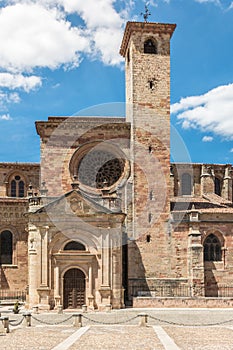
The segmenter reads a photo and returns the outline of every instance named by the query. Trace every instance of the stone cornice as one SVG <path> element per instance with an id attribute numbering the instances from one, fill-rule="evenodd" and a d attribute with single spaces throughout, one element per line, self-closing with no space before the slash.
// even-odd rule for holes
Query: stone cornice
<path id="1" fill-rule="evenodd" d="M 28 205 L 28 199 L 26 197 L 22 198 L 14 197 L 15 198 L 11 197 L 0 197 L 0 201 L 1 205 L 17 205 L 17 206 L 21 204 L 24 205 Z"/>
<path id="2" fill-rule="evenodd" d="M 40 164 L 38 163 L 22 163 L 14 162 L 16 163 L 10 162 L 2 162 L 4 163 L 0 163 L 0 169 L 12 169 L 17 170 L 29 170 L 35 168 L 40 168 Z"/>
<path id="3" fill-rule="evenodd" d="M 176 24 L 153 23 L 147 22 L 148 23 L 142 22 L 127 22 L 122 42 L 120 50 L 120 54 L 124 57 L 125 57 L 130 37 L 131 36 L 133 32 L 146 33 L 160 34 L 164 33 L 165 34 L 169 34 L 170 36 L 171 37 L 176 27 Z"/>
<path id="4" fill-rule="evenodd" d="M 84 120 L 75 118 L 71 118 L 68 120 L 64 120 L 64 122 L 59 121 L 55 120 L 50 120 L 46 122 L 39 122 L 41 121 L 36 122 L 36 130 L 38 134 L 43 138 L 45 136 L 50 136 L 56 128 L 58 131 L 58 135 L 61 131 L 68 130 L 78 130 L 82 129 L 84 133 L 93 130 L 91 129 L 108 130 L 123 130 L 130 131 L 130 123 L 126 123 L 123 118 L 116 119 L 118 118 L 92 118 Z"/>

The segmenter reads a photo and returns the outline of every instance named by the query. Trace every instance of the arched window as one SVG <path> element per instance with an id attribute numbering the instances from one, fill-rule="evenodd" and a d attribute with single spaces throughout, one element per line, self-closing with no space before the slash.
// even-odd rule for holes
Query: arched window
<path id="1" fill-rule="evenodd" d="M 210 234 L 205 240 L 204 245 L 204 261 L 221 261 L 222 259 L 222 255 L 221 244 L 219 240 L 214 234 Z"/>
<path id="2" fill-rule="evenodd" d="M 183 175 L 182 173 L 182 178 L 181 189 L 182 195 L 191 195 L 192 191 L 192 178 L 190 174 L 186 173 L 184 173 Z"/>
<path id="3" fill-rule="evenodd" d="M 16 175 L 12 180 L 10 183 L 10 196 L 13 197 L 25 197 L 25 184 L 24 182 L 19 175 Z"/>
<path id="4" fill-rule="evenodd" d="M 78 172 L 78 178 L 81 183 L 88 186 L 100 189 L 114 185 L 121 177 L 124 171 L 125 164 L 125 160 L 117 157 L 113 153 L 103 150 L 92 150 L 84 156 L 79 164 L 77 172 Z"/>
<path id="5" fill-rule="evenodd" d="M 85 246 L 81 243 L 76 241 L 73 241 L 69 242 L 65 245 L 64 250 L 79 250 L 84 251 L 86 250 Z"/>
<path id="6" fill-rule="evenodd" d="M 16 182 L 17 181 L 13 180 L 11 182 L 11 197 L 16 197 Z"/>
<path id="7" fill-rule="evenodd" d="M 219 178 L 215 177 L 215 184 L 214 182 L 215 188 L 215 194 L 219 195 L 220 197 L 221 195 L 221 180 Z"/>
<path id="8" fill-rule="evenodd" d="M 3 264 L 12 264 L 12 255 L 13 251 L 12 246 L 12 234 L 10 231 L 6 230 L 0 233 L 0 263 Z"/>
<path id="9" fill-rule="evenodd" d="M 24 186 L 25 188 L 24 183 L 21 179 L 21 181 L 19 181 L 18 185 L 18 189 L 19 197 L 24 197 Z"/>
<path id="10" fill-rule="evenodd" d="M 151 54 L 157 54 L 157 48 L 154 42 L 150 39 L 148 39 L 144 44 L 144 53 Z"/>

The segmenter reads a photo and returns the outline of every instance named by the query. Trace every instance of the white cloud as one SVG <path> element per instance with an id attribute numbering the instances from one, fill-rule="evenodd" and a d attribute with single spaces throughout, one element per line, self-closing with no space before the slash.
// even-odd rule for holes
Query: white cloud
<path id="1" fill-rule="evenodd" d="M 230 152 L 233 153 L 233 148 L 232 149 L 231 147 Z"/>
<path id="2" fill-rule="evenodd" d="M 201 3 L 213 3 L 217 5 L 221 5 L 221 1 L 219 0 L 195 0 L 196 2 Z"/>
<path id="3" fill-rule="evenodd" d="M 0 114 L 0 119 L 3 120 L 8 120 L 6 116 L 8 116 L 8 105 L 13 104 L 19 103 L 20 102 L 20 98 L 18 93 L 14 92 L 4 91 L 5 90 L 0 90 L 0 113 L 5 113 L 1 115 Z"/>
<path id="4" fill-rule="evenodd" d="M 82 18 L 85 23 L 87 31 L 89 35 L 90 41 L 92 44 L 92 56 L 99 58 L 104 63 L 108 65 L 118 65 L 123 61 L 119 54 L 119 50 L 123 33 L 123 29 L 128 13 L 129 8 L 134 5 L 130 2 L 125 8 L 118 12 L 114 7 L 115 0 L 73 0 L 60 0 L 59 2 L 63 4 L 64 10 L 68 13 L 77 13 Z"/>
<path id="5" fill-rule="evenodd" d="M 204 136 L 202 139 L 203 142 L 212 142 L 213 141 L 213 137 L 211 136 Z"/>
<path id="6" fill-rule="evenodd" d="M 61 18 L 60 12 L 55 9 L 48 9 L 36 4 L 17 4 L 0 9 L 0 16 L 0 64 L 1 68 L 8 71 L 17 72 L 31 71 L 36 67 L 47 67 L 51 69 L 59 68 L 63 63 L 72 66 L 77 66 L 80 61 L 80 56 L 79 52 L 89 51 L 88 41 L 85 36 L 85 32 L 77 28 L 71 27 L 70 23 Z"/>
<path id="7" fill-rule="evenodd" d="M 181 99 L 180 102 L 176 103 L 171 106 L 171 112 L 177 115 L 177 119 L 181 121 L 183 128 L 198 128 L 202 130 L 214 133 L 228 139 L 233 139 L 233 83 L 228 85 L 220 86 L 211 90 L 203 95 L 186 97 Z"/>
<path id="8" fill-rule="evenodd" d="M 17 103 L 21 100 L 18 93 L 9 93 L 9 90 L 21 89 L 28 92 L 42 85 L 42 78 L 33 73 L 38 68 L 58 69 L 62 67 L 66 69 L 72 69 L 78 67 L 85 55 L 91 58 L 100 60 L 107 65 L 121 65 L 123 61 L 119 54 L 119 50 L 125 24 L 130 10 L 134 5 L 134 0 L 117 2 L 113 0 L 9 0 L 1 1 L 0 15 L 0 107 L 1 111 L 7 111 L 7 105 L 11 103 Z M 77 23 L 82 23 L 82 25 L 72 24 L 69 20 L 69 14 L 76 16 Z"/>
<path id="9" fill-rule="evenodd" d="M 6 109 L 3 107 L 7 104 L 12 103 L 16 103 L 20 102 L 20 98 L 18 94 L 19 93 L 7 93 L 3 91 L 0 90 L 0 107 Z"/>
<path id="10" fill-rule="evenodd" d="M 5 70 L 16 72 L 30 72 L 36 67 L 47 67 L 51 69 L 59 68 L 63 65 L 71 68 L 76 67 L 80 64 L 83 54 L 91 54 L 91 56 L 102 60 L 105 64 L 114 65 L 118 65 L 123 61 L 119 54 L 119 50 L 125 22 L 128 15 L 128 7 L 133 6 L 125 4 L 123 9 L 117 11 L 114 6 L 115 0 L 13 0 L 8 0 L 8 5 L 0 10 L 0 66 Z M 67 19 L 67 14 L 74 14 L 80 17 L 83 21 L 85 25 L 83 27 L 73 26 Z"/>
<path id="11" fill-rule="evenodd" d="M 102 28 L 97 28 L 93 34 L 93 39 L 95 43 L 95 47 L 94 58 L 97 54 L 106 65 L 118 65 L 122 60 L 119 54 L 116 55 L 116 51 L 118 54 L 119 48 L 119 43 L 122 37 L 122 33 L 118 31 L 115 31 L 114 28 L 106 28 L 103 32 Z"/>
<path id="12" fill-rule="evenodd" d="M 164 2 L 168 4 L 170 3 L 170 0 L 150 0 L 146 1 L 146 4 L 150 5 L 154 7 L 158 7 L 158 3 L 160 2 Z"/>
<path id="13" fill-rule="evenodd" d="M 0 120 L 4 120 L 7 121 L 12 120 L 12 119 L 9 114 L 2 114 L 4 115 L 0 115 Z"/>
<path id="14" fill-rule="evenodd" d="M 54 89 L 56 89 L 60 87 L 62 85 L 59 83 L 57 83 L 51 87 Z"/>
<path id="15" fill-rule="evenodd" d="M 88 28 L 93 28 L 102 27 L 111 28 L 119 27 L 123 24 L 123 20 L 118 12 L 114 9 L 114 0 L 84 0 L 86 1 L 80 0 L 60 0 L 59 2 L 63 4 L 65 11 L 69 13 L 73 13 L 77 12 L 82 18 L 85 22 Z"/>
<path id="16" fill-rule="evenodd" d="M 2 88 L 6 88 L 14 90 L 20 88 L 27 92 L 41 86 L 42 84 L 41 78 L 36 76 L 25 76 L 21 74 L 1 73 L 0 74 L 0 87 Z"/>

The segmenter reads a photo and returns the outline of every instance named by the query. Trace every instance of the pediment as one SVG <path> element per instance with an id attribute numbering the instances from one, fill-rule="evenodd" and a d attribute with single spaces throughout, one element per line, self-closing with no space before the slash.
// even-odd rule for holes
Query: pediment
<path id="1" fill-rule="evenodd" d="M 102 214 L 108 214 L 112 212 L 108 209 L 95 202 L 95 200 L 82 193 L 79 191 L 74 190 L 57 199 L 44 206 L 36 211 L 36 213 L 46 212 L 50 215 L 54 215 L 58 217 L 65 216 L 72 216 L 74 215 L 80 217 L 94 216 Z"/>

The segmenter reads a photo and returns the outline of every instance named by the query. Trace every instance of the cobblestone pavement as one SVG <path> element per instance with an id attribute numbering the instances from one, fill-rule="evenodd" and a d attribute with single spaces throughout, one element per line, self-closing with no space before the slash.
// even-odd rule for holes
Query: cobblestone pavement
<path id="1" fill-rule="evenodd" d="M 76 350 L 80 349 L 91 350 L 119 350 L 123 349 L 138 350 L 233 350 L 233 309 L 132 309 L 116 310 L 109 312 L 89 312 L 83 314 L 83 326 L 89 325 L 85 333 L 76 338 L 77 328 L 73 327 L 73 314 L 74 310 L 59 315 L 54 312 L 44 313 L 33 315 L 31 327 L 26 327 L 24 322 L 18 324 L 23 318 L 22 314 L 16 315 L 0 309 L 2 316 L 7 315 L 11 322 L 9 334 L 0 334 L 0 350 L 6 350 L 10 349 L 15 350 L 52 350 L 64 341 L 73 338 L 69 345 L 62 349 Z M 141 316 L 136 316 L 145 311 L 148 315 L 148 327 L 139 327 L 139 321 Z M 165 336 L 165 338 L 161 338 L 158 333 L 159 328 Z"/>

